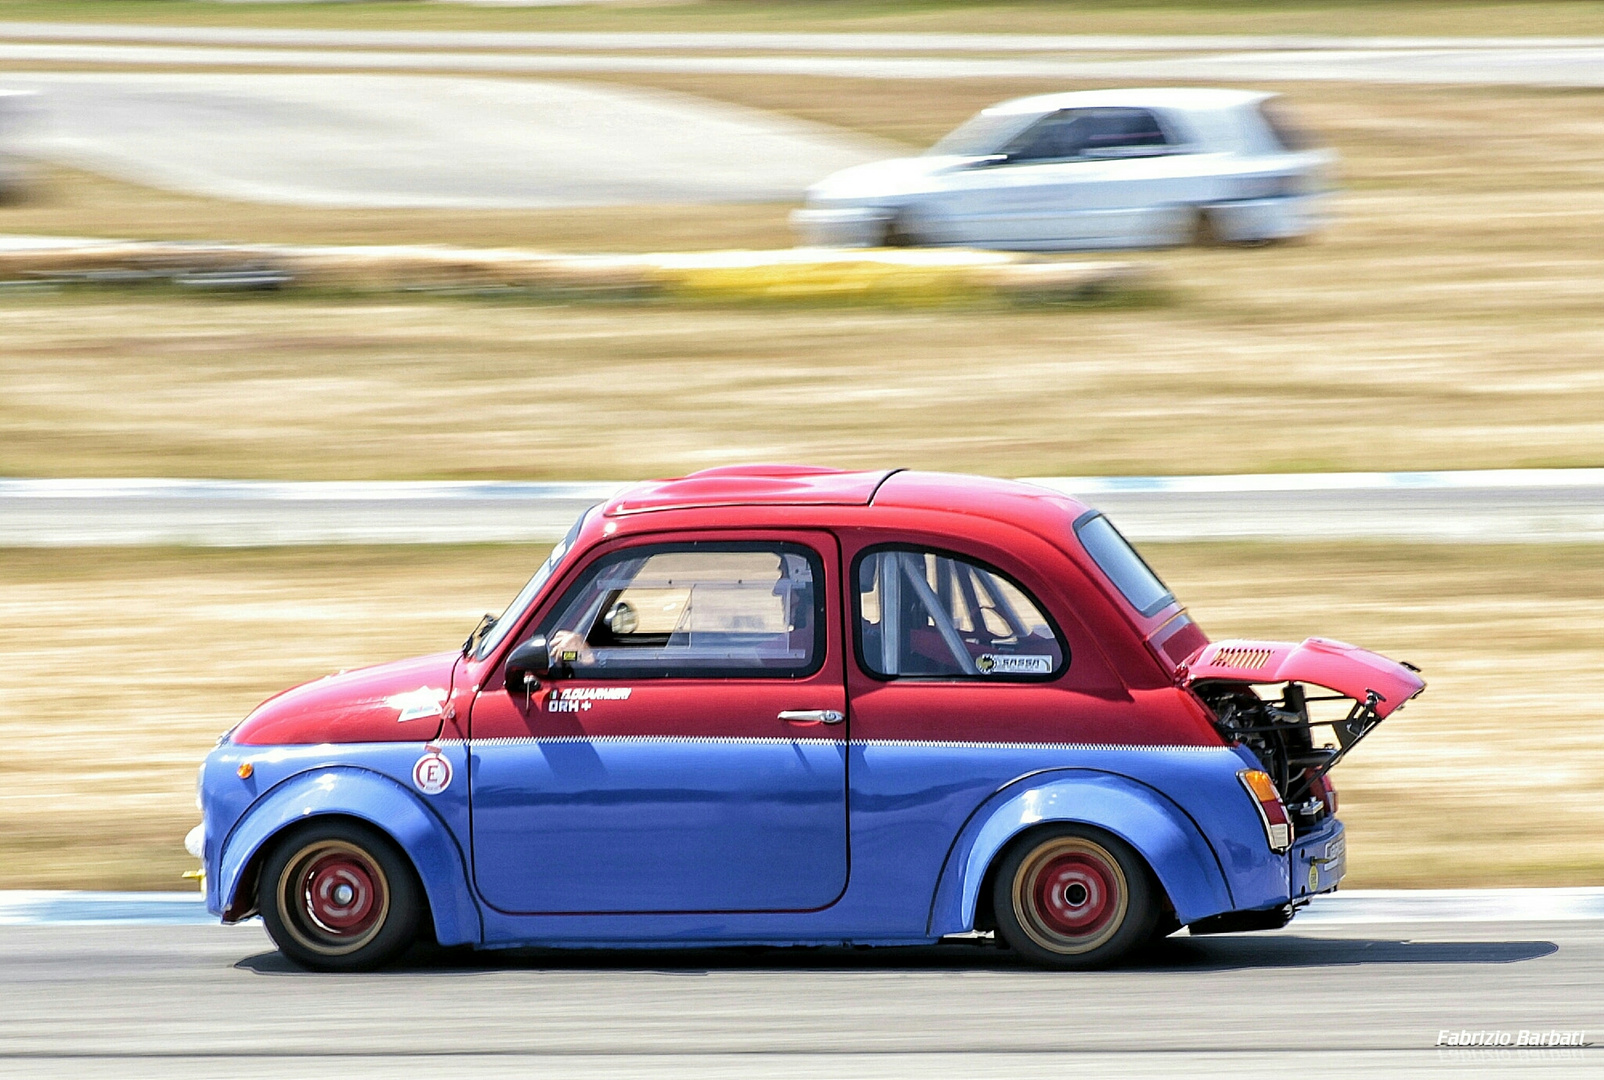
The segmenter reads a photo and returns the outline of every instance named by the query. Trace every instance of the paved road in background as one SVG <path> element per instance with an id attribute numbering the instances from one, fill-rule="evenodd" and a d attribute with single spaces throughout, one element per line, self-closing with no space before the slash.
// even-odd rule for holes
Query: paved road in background
<path id="1" fill-rule="evenodd" d="M 1493 84 L 1588 87 L 1604 86 L 1604 38 L 1481 38 L 1093 37 L 985 35 L 709 34 L 521 34 L 300 30 L 0 24 L 0 60 L 37 65 L 78 64 L 477 72 L 510 74 L 597 73 L 678 73 L 940 79 L 1186 80 L 1246 82 L 1324 80 L 1406 83 Z M 1142 53 L 1139 58 L 1108 59 L 1120 53 Z"/>
<path id="2" fill-rule="evenodd" d="M 84 480 L 0 480 L 0 547 L 163 544 L 218 546 L 369 543 L 553 542 L 585 507 L 610 497 L 620 485 L 607 483 L 350 482 L 346 483 L 88 479 Z M 1133 540 L 1391 540 L 1437 542 L 1604 542 L 1604 469 L 1169 477 L 1036 478 L 1034 482 L 1076 495 L 1104 512 Z"/>
<path id="3" fill-rule="evenodd" d="M 777 114 L 694 97 L 604 84 L 389 74 L 154 73 L 126 72 L 0 74 L 0 89 L 36 91 L 20 145 L 34 156 L 169 190 L 253 202 L 334 207 L 535 208 L 798 200 L 808 185 L 835 170 L 903 152 L 891 143 Z"/>
<path id="4" fill-rule="evenodd" d="M 8 1076 L 440 1076 L 766 1078 L 1230 1075 L 1592 1077 L 1604 1070 L 1604 1050 L 1438 1050 L 1444 1030 L 1582 1030 L 1596 1045 L 1604 1034 L 1604 921 L 1312 924 L 1269 934 L 1174 940 L 1144 963 L 1114 972 L 1058 975 L 1025 968 L 1010 953 L 977 944 L 886 950 L 673 951 L 612 954 L 536 952 L 414 955 L 403 970 L 360 976 L 307 975 L 288 968 L 255 923 L 239 927 L 34 926 L 0 928 L 0 1072 Z"/>

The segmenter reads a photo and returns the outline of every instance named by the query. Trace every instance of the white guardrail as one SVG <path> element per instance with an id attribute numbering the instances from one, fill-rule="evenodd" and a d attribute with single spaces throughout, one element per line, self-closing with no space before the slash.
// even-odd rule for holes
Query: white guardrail
<path id="1" fill-rule="evenodd" d="M 394 544 L 555 541 L 585 507 L 609 497 L 624 485 L 611 482 L 549 483 L 491 482 L 285 482 L 167 479 L 0 479 L 0 547 L 179 545 L 226 547 L 357 543 Z M 1027 481 L 1074 495 L 1103 511 L 1136 541 L 1235 540 L 1383 540 L 1454 543 L 1604 542 L 1604 468 L 1386 473 L 1267 474 L 1169 477 L 1035 477 Z"/>

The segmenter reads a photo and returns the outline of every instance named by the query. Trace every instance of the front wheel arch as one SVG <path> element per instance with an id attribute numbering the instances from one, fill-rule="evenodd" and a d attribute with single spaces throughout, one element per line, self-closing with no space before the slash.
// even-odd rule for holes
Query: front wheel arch
<path id="1" fill-rule="evenodd" d="M 230 924 L 253 914 L 259 874 L 266 851 L 284 830 L 318 818 L 350 818 L 378 829 L 403 851 L 421 879 L 437 940 L 443 945 L 474 944 L 482 939 L 479 904 L 471 892 L 466 854 L 437 812 L 390 776 L 359 766 L 339 765 L 310 769 L 285 778 L 264 794 L 229 828 L 216 859 L 217 880 L 207 882 L 214 909 Z"/>
<path id="2" fill-rule="evenodd" d="M 329 971 L 359 971 L 381 966 L 396 958 L 432 924 L 428 901 L 417 867 L 399 843 L 384 830 L 357 817 L 331 814 L 318 816 L 279 831 L 263 848 L 255 886 L 258 905 L 270 935 L 281 952 L 304 968 Z M 329 934 L 310 924 L 304 911 L 283 910 L 286 897 L 279 895 L 286 882 L 330 860 L 340 861 L 337 871 L 365 868 L 372 875 L 366 911 L 354 909 L 360 893 L 344 899 L 351 926 Z M 313 912 L 322 906 L 307 896 L 306 907 Z"/>

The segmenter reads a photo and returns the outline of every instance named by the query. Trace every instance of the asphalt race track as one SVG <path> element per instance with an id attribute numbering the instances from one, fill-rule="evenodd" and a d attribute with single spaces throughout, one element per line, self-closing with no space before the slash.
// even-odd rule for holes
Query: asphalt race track
<path id="1" fill-rule="evenodd" d="M 977 1077 L 1219 1075 L 1594 1077 L 1604 1066 L 1604 921 L 1295 924 L 1280 933 L 1172 940 L 1135 967 L 1093 974 L 1044 973 L 1023 966 L 1004 950 L 968 943 L 909 949 L 744 950 L 607 953 L 415 951 L 401 969 L 361 976 L 308 975 L 286 966 L 256 922 L 243 926 L 0 926 L 0 1076 L 48 1076 L 657 1077 Z M 1584 1049 L 1444 1049 L 1435 1045 L 1443 1031 L 1582 1031 L 1595 1045 Z"/>

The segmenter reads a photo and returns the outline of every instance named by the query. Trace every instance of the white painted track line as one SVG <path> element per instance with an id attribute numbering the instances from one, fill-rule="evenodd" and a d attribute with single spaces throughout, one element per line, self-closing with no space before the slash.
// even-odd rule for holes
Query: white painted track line
<path id="1" fill-rule="evenodd" d="M 1327 926 L 1411 922 L 1523 922 L 1594 921 L 1604 919 L 1604 887 L 1568 888 L 1453 889 L 1443 890 L 1351 890 L 1317 898 L 1294 918 L 1293 926 Z M 196 892 L 122 892 L 19 890 L 0 892 L 0 926 L 37 925 L 198 925 L 218 922 L 205 910 L 203 897 Z"/>
<path id="2" fill-rule="evenodd" d="M 0 479 L 0 547 L 131 545 L 259 546 L 344 543 L 551 542 L 559 538 L 583 509 L 614 494 L 619 483 L 413 482 L 283 482 L 165 479 Z M 1230 476 L 1031 478 L 1031 482 L 1075 495 L 1105 512 L 1132 540 L 1378 540 L 1454 543 L 1604 542 L 1604 468 L 1495 471 L 1234 475 Z"/>

